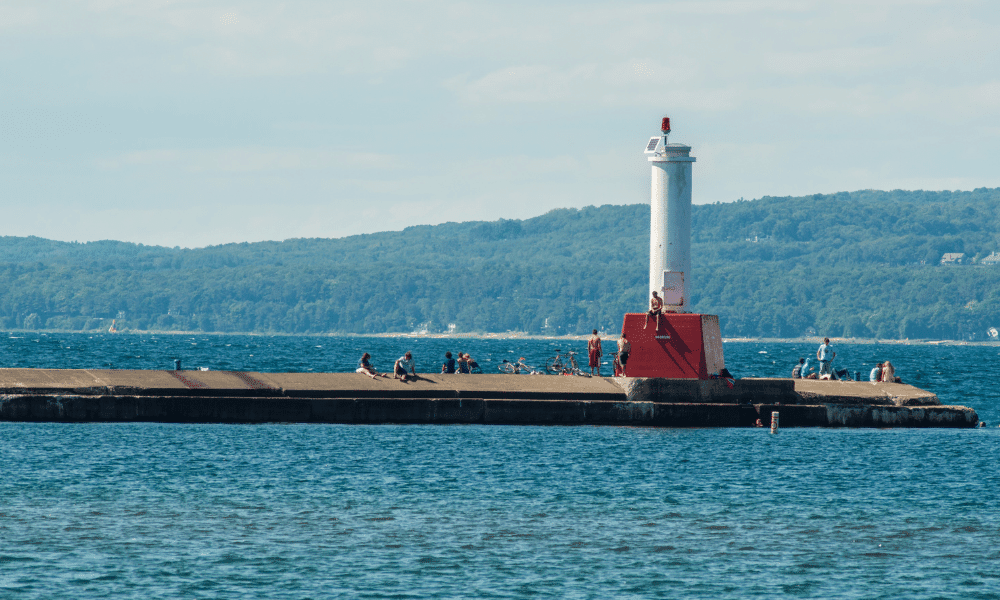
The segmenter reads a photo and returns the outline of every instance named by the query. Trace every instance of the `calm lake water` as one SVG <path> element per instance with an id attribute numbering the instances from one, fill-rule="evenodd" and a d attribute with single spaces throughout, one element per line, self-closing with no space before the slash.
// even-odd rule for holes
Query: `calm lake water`
<path id="1" fill-rule="evenodd" d="M 872 430 L 784 429 L 777 436 L 758 429 L 665 430 L 617 427 L 67 424 L 0 423 L 0 598 L 774 598 L 1000 598 L 1000 406 L 993 382 L 983 377 L 1000 353 L 997 347 L 950 346 L 840 345 L 835 365 L 865 374 L 876 361 L 890 359 L 903 380 L 937 393 L 944 402 L 971 406 L 993 427 L 974 430 Z M 11 333 L 0 336 L 2 366 L 93 368 L 170 368 L 178 357 L 185 367 L 259 371 L 351 371 L 363 350 L 384 370 L 407 349 L 413 351 L 419 369 L 437 371 L 445 351 L 469 351 L 488 371 L 505 358 L 540 364 L 557 349 L 585 350 L 583 341 L 232 336 L 102 336 Z M 814 343 L 726 343 L 726 362 L 736 376 L 786 376 L 798 357 L 815 354 Z"/>

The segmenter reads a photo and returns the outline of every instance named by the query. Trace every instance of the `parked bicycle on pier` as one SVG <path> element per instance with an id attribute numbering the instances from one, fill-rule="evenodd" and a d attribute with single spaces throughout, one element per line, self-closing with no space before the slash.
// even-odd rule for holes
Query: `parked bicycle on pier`
<path id="1" fill-rule="evenodd" d="M 550 373 L 554 374 L 571 375 L 590 377 L 591 375 L 581 370 L 578 365 L 576 358 L 577 352 L 568 351 L 565 356 L 561 354 L 561 350 L 556 349 L 557 355 L 546 363 L 546 370 Z"/>
<path id="2" fill-rule="evenodd" d="M 544 372 L 536 368 L 525 363 L 525 358 L 521 356 L 517 362 L 511 362 L 505 359 L 503 360 L 502 364 L 498 365 L 498 370 L 503 373 L 512 374 L 529 374 L 533 375 L 538 374 L 544 374 Z"/>

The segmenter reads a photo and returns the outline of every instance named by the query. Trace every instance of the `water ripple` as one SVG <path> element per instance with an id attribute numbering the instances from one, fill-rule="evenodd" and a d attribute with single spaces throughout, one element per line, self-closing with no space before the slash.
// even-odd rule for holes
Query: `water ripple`
<path id="1" fill-rule="evenodd" d="M 804 597 L 872 598 L 997 597 L 1000 526 L 999 430 L 785 430 L 774 437 L 764 430 L 573 427 L 95 424 L 0 424 L 0 597 L 149 598 L 206 597 L 239 598 L 411 598 Z M 37 335 L 6 340 L 7 366 L 165 368 L 178 356 L 189 366 L 251 370 L 351 370 L 362 349 L 389 362 L 407 348 L 426 358 L 461 349 L 484 362 L 511 350 L 536 362 L 557 348 L 548 340 L 426 340 L 363 338 L 317 338 L 249 336 L 101 336 L 89 343 L 72 336 Z M 992 360 L 996 348 L 857 345 L 840 348 L 839 356 L 858 364 L 889 357 L 901 375 L 936 392 L 947 402 L 970 404 L 995 425 L 998 413 L 993 384 L 971 372 Z M 781 375 L 805 350 L 792 344 L 726 344 L 727 359 L 739 375 Z"/>

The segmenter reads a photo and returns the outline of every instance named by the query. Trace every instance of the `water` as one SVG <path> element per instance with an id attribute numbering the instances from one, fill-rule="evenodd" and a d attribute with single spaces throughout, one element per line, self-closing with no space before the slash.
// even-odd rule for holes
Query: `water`
<path id="1" fill-rule="evenodd" d="M 980 373 L 996 361 L 997 347 L 840 345 L 836 365 L 866 372 L 876 360 L 890 359 L 901 376 L 951 402 L 972 406 L 995 427 L 975 430 L 782 430 L 777 436 L 760 429 L 666 430 L 614 427 L 70 424 L 0 423 L 0 598 L 537 598 L 774 598 L 1000 598 L 1000 499 L 997 392 Z M 370 351 L 382 369 L 408 348 L 428 371 L 446 350 L 470 352 L 488 369 L 504 358 L 524 356 L 532 363 L 579 342 L 540 340 L 467 340 L 234 336 L 103 336 L 12 334 L 0 339 L 4 366 L 169 368 L 176 357 L 191 367 L 269 371 L 352 370 L 360 350 Z M 726 343 L 727 361 L 737 376 L 783 376 L 813 345 Z"/>

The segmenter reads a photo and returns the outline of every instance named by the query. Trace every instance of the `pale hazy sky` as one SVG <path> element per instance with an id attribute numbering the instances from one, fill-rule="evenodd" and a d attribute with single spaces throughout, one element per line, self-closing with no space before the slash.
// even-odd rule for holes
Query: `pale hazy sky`
<path id="1" fill-rule="evenodd" d="M 0 22 L 0 235 L 32 235 L 61 240 L 117 239 L 152 244 L 193 247 L 231 242 L 341 236 L 451 221 L 531 217 L 559 207 L 649 202 L 649 168 L 642 151 L 664 115 L 672 116 L 673 140 L 693 146 L 695 203 L 865 189 L 968 189 L 1000 186 L 1000 3 L 987 1 L 772 1 L 708 0 L 647 3 L 525 2 L 403 2 L 115 0 L 1 0 Z"/>

